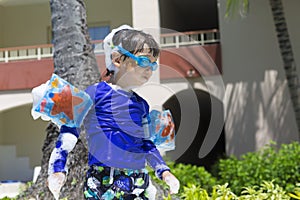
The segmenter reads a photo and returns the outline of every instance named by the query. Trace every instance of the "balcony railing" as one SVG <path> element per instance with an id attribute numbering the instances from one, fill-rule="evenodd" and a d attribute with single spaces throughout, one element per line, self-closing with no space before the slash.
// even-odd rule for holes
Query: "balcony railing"
<path id="1" fill-rule="evenodd" d="M 220 42 L 219 31 L 215 29 L 211 30 L 201 31 L 181 32 L 173 33 L 161 34 L 160 40 L 160 44 L 162 48 L 168 48 L 173 47 L 178 48 L 182 46 L 193 45 L 197 44 L 200 45 L 206 45 Z M 53 56 L 54 49 L 52 44 L 42 44 L 44 45 L 29 46 L 6 48 L 0 48 L 0 62 L 6 62 L 19 60 L 34 59 L 40 60 L 44 58 L 49 58 Z M 95 54 L 100 54 L 104 52 L 103 46 L 102 44 L 102 40 L 97 40 L 92 42 L 94 46 L 94 50 Z"/>
<path id="2" fill-rule="evenodd" d="M 206 45 L 215 43 L 219 43 L 220 41 L 219 31 L 216 28 L 212 30 L 199 31 L 183 32 L 169 33 L 165 34 L 161 34 L 160 43 L 161 47 L 163 48 L 170 47 L 174 47 L 178 48 L 181 46 L 193 45 L 197 44 L 202 45 Z"/>
<path id="3" fill-rule="evenodd" d="M 45 58 L 52 57 L 53 53 L 53 45 L 51 44 L 42 44 L 44 45 L 30 46 L 15 47 L 9 48 L 0 48 L 0 62 L 6 62 L 18 60 L 31 59 L 35 59 L 39 60 L 43 58 Z"/>

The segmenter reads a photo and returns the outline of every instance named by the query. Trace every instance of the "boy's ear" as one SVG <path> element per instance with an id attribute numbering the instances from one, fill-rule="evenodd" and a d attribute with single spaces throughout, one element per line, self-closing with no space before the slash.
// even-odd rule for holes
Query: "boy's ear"
<path id="1" fill-rule="evenodd" d="M 116 67 L 120 67 L 121 63 L 121 54 L 118 52 L 112 52 L 111 56 L 112 60 L 112 62 Z"/>

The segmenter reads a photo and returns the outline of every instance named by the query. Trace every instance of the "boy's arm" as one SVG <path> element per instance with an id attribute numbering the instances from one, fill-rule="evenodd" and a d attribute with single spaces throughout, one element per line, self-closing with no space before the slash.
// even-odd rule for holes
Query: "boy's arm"
<path id="1" fill-rule="evenodd" d="M 147 161 L 151 167 L 155 170 L 155 174 L 158 178 L 162 179 L 162 173 L 165 171 L 170 171 L 170 169 L 166 164 L 156 147 L 154 143 L 150 140 L 148 140 L 144 139 L 144 143 L 143 146 L 144 150 L 146 153 L 146 157 Z"/>
<path id="2" fill-rule="evenodd" d="M 62 125 L 60 130 L 60 134 L 56 143 L 56 147 L 53 150 L 50 157 L 48 169 L 48 175 L 58 172 L 68 173 L 68 170 L 66 164 L 68 153 L 72 151 L 74 147 L 77 142 L 79 136 L 77 128 L 70 127 Z"/>
<path id="3" fill-rule="evenodd" d="M 74 147 L 77 142 L 79 134 L 76 128 L 71 128 L 63 125 L 60 130 L 60 134 L 56 143 L 56 147 L 53 150 L 50 157 L 48 168 L 48 174 L 47 183 L 50 190 L 56 199 L 58 199 L 60 191 L 66 180 L 66 175 L 68 171 L 66 164 L 68 153 L 73 150 Z"/>
<path id="4" fill-rule="evenodd" d="M 72 151 L 76 144 L 77 143 L 80 132 L 80 128 L 76 127 L 71 127 L 64 125 L 62 125 L 60 129 L 60 134 L 56 143 L 56 147 L 53 150 L 50 157 L 48 169 L 48 175 L 60 172 L 68 174 L 68 170 L 66 165 L 68 153 Z M 97 86 L 96 84 L 90 86 L 84 91 L 90 96 L 91 100 L 95 98 L 95 93 Z"/>
<path id="5" fill-rule="evenodd" d="M 155 145 L 151 140 L 146 140 L 145 138 L 144 143 L 144 149 L 147 153 L 146 157 L 147 161 L 149 164 L 155 171 L 156 176 L 161 179 L 165 181 L 166 183 L 170 188 L 170 193 L 172 194 L 174 193 L 178 193 L 178 189 L 179 191 L 180 184 L 177 178 L 170 172 L 170 168 L 168 167 L 157 149 Z"/>

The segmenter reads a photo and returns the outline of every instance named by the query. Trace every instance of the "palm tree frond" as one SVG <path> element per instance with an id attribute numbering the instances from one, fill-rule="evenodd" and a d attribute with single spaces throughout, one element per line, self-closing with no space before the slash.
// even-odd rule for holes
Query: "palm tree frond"
<path id="1" fill-rule="evenodd" d="M 231 18 L 237 15 L 241 16 L 242 17 L 246 17 L 249 11 L 249 0 L 227 0 L 226 3 L 226 8 L 225 17 L 227 18 Z"/>

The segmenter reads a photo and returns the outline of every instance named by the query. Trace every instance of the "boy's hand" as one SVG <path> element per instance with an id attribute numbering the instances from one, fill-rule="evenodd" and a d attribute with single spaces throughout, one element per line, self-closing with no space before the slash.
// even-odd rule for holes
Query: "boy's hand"
<path id="1" fill-rule="evenodd" d="M 56 200 L 60 199 L 59 198 L 60 191 L 66 180 L 66 176 L 65 173 L 61 172 L 58 172 L 51 174 L 48 176 L 47 183 L 49 189 L 53 195 Z"/>
<path id="2" fill-rule="evenodd" d="M 179 190 L 180 184 L 180 183 L 176 177 L 171 173 L 168 171 L 164 171 L 162 175 L 163 179 L 170 188 L 170 194 L 177 194 Z"/>

